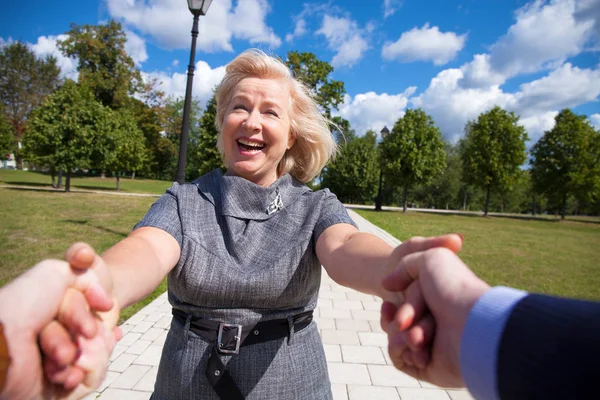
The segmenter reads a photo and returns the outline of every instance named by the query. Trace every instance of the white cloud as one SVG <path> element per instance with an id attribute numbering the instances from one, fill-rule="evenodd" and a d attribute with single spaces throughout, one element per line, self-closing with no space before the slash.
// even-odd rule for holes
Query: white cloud
<path id="1" fill-rule="evenodd" d="M 133 32 L 129 30 L 124 30 L 127 38 L 125 45 L 125 49 L 128 54 L 138 66 L 142 63 L 148 59 L 145 42 L 142 38 Z"/>
<path id="2" fill-rule="evenodd" d="M 287 34 L 285 38 L 286 42 L 290 42 L 294 40 L 296 38 L 298 38 L 302 36 L 307 32 L 306 25 L 306 20 L 302 18 L 299 18 L 296 22 L 295 28 L 292 34 Z"/>
<path id="3" fill-rule="evenodd" d="M 61 70 L 60 78 L 68 78 L 77 81 L 78 77 L 77 67 L 78 63 L 77 59 L 65 57 L 58 48 L 57 41 L 63 40 L 67 38 L 67 35 L 60 35 L 56 36 L 40 36 L 35 44 L 28 44 L 37 57 L 50 55 L 56 58 L 57 64 Z"/>
<path id="4" fill-rule="evenodd" d="M 596 130 L 600 130 L 600 114 L 596 113 L 597 114 L 592 114 L 590 117 L 590 121 L 592 125 Z"/>
<path id="5" fill-rule="evenodd" d="M 392 95 L 386 93 L 378 94 L 374 92 L 369 92 L 352 97 L 347 94 L 344 97 L 344 101 L 334 113 L 341 116 L 349 121 L 352 128 L 356 131 L 357 135 L 363 135 L 368 129 L 372 129 L 378 132 L 386 125 L 390 130 L 398 118 L 403 117 L 409 98 L 417 88 L 411 86 L 403 93 Z"/>
<path id="6" fill-rule="evenodd" d="M 13 38 L 9 36 L 7 39 L 0 37 L 0 48 L 11 44 L 15 41 L 12 39 Z"/>
<path id="7" fill-rule="evenodd" d="M 402 2 L 401 0 L 384 0 L 384 19 L 388 17 L 393 15 L 400 6 L 401 6 Z"/>
<path id="8" fill-rule="evenodd" d="M 516 23 L 509 28 L 508 32 L 490 47 L 490 64 L 493 69 L 508 78 L 524 73 L 536 72 L 543 69 L 555 67 L 562 64 L 569 57 L 579 54 L 593 34 L 594 21 L 589 19 L 578 21 L 575 17 L 577 3 L 573 0 L 553 0 L 548 4 L 538 0 L 516 11 Z"/>
<path id="9" fill-rule="evenodd" d="M 204 61 L 197 61 L 195 70 L 192 91 L 193 97 L 199 100 L 202 106 L 213 96 L 213 90 L 221 81 L 225 73 L 225 66 L 221 66 L 213 69 Z M 144 81 L 155 79 L 159 82 L 158 87 L 160 90 L 164 91 L 167 96 L 178 97 L 184 97 L 187 83 L 187 74 L 179 73 L 168 74 L 164 72 L 160 71 L 159 72 L 143 73 Z"/>
<path id="10" fill-rule="evenodd" d="M 389 60 L 399 60 L 404 62 L 421 61 L 431 61 L 436 65 L 443 65 L 454 59 L 460 50 L 462 50 L 465 44 L 467 34 L 459 35 L 453 32 L 441 32 L 437 26 L 431 27 L 427 23 L 421 28 L 414 28 L 410 31 L 404 32 L 396 42 L 388 42 L 383 46 L 382 53 L 383 58 Z"/>
<path id="11" fill-rule="evenodd" d="M 174 59 L 171 65 L 174 67 L 177 67 L 179 64 L 179 60 L 175 59 L 175 61 Z"/>
<path id="12" fill-rule="evenodd" d="M 250 0 L 238 1 L 234 9 L 231 0 L 221 0 L 212 2 L 206 16 L 201 16 L 199 22 L 199 34 L 197 40 L 197 48 L 205 52 L 224 51 L 233 51 L 232 39 L 239 39 L 246 40 L 252 44 L 265 44 L 274 48 L 280 46 L 281 41 L 265 21 L 266 16 L 270 10 L 267 0 Z M 178 0 L 107 0 L 107 4 L 110 15 L 115 19 L 123 21 L 126 26 L 133 27 L 143 33 L 152 35 L 160 46 L 168 49 L 189 48 L 191 41 L 190 30 L 192 26 L 192 16 L 185 4 Z"/>
<path id="13" fill-rule="evenodd" d="M 521 118 L 518 123 L 523 126 L 526 130 L 528 134 L 529 139 L 529 143 L 534 144 L 541 138 L 546 131 L 550 130 L 554 127 L 555 123 L 555 118 L 559 111 L 549 111 L 533 115 L 526 118 Z"/>
<path id="14" fill-rule="evenodd" d="M 330 48 L 337 51 L 331 62 L 332 66 L 346 66 L 350 67 L 357 63 L 362 58 L 364 53 L 369 47 L 367 42 L 364 37 L 365 30 L 360 30 L 356 22 L 347 18 L 341 18 L 328 15 L 324 15 L 321 28 L 316 33 L 325 36 Z"/>
<path id="15" fill-rule="evenodd" d="M 543 78 L 521 85 L 520 90 L 515 96 L 516 102 L 514 109 L 524 116 L 538 114 L 548 110 L 559 110 L 565 108 L 571 108 L 597 99 L 600 95 L 600 69 L 581 69 L 566 63 Z"/>

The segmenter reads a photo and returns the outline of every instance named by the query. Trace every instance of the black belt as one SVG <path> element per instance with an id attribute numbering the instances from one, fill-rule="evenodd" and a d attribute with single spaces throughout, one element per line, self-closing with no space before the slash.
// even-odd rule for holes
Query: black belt
<path id="1" fill-rule="evenodd" d="M 237 354 L 241 347 L 282 338 L 289 336 L 291 340 L 294 333 L 303 329 L 309 325 L 313 317 L 313 311 L 307 311 L 285 319 L 269 320 L 246 326 L 232 324 L 192 317 L 189 329 L 213 344 L 204 373 L 221 400 L 243 400 L 244 397 L 231 375 L 221 360 L 219 354 Z M 172 313 L 177 320 L 185 325 L 189 314 L 173 308 Z"/>

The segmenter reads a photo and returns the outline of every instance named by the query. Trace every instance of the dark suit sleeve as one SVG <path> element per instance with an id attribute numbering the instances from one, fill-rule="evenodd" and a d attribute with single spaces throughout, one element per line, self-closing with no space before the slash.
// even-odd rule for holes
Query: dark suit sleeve
<path id="1" fill-rule="evenodd" d="M 542 295 L 534 294 L 525 297 L 516 304 L 505 326 L 498 350 L 497 379 L 498 391 L 501 399 L 577 399 L 598 398 L 597 385 L 600 378 L 600 303 L 558 298 Z"/>

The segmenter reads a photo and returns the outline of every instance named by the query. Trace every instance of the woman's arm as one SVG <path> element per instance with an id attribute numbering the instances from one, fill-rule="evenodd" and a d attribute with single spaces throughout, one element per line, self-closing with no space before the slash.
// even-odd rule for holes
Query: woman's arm
<path id="1" fill-rule="evenodd" d="M 382 281 L 389 271 L 399 264 L 403 257 L 411 253 L 437 247 L 445 247 L 456 253 L 462 248 L 462 238 L 458 235 L 452 234 L 429 238 L 417 237 L 411 238 L 395 248 L 376 236 L 371 234 L 360 232 L 352 225 L 342 223 L 330 226 L 318 238 L 316 246 L 317 256 L 331 278 L 341 285 L 366 293 L 376 295 L 386 300 L 395 302 L 397 295 L 383 289 Z"/>
<path id="2" fill-rule="evenodd" d="M 381 283 L 383 279 L 387 274 L 385 267 L 395 249 L 378 237 L 368 233 L 359 232 L 355 227 L 349 224 L 335 224 L 326 229 L 318 238 L 316 246 L 317 256 L 331 278 L 341 285 L 349 287 L 365 293 L 386 297 L 387 292 L 383 290 Z"/>
<path id="3" fill-rule="evenodd" d="M 178 262 L 181 250 L 178 242 L 172 235 L 160 229 L 152 227 L 142 227 L 132 232 L 129 236 L 106 251 L 97 262 L 96 272 L 99 276 L 104 287 L 112 293 L 120 309 L 124 308 L 144 298 L 154 290 Z"/>

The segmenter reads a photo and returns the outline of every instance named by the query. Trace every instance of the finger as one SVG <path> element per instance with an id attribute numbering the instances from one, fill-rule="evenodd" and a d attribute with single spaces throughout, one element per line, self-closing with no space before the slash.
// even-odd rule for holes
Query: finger
<path id="1" fill-rule="evenodd" d="M 422 348 L 417 350 L 413 350 L 410 352 L 413 363 L 413 365 L 419 369 L 425 369 L 430 364 L 431 358 L 431 349 L 428 347 Z"/>
<path id="2" fill-rule="evenodd" d="M 383 330 L 388 333 L 387 331 L 390 324 L 394 319 L 397 311 L 397 307 L 391 302 L 384 301 L 382 304 L 381 309 L 380 323 Z"/>
<path id="3" fill-rule="evenodd" d="M 73 267 L 79 269 L 87 269 L 93 266 L 97 255 L 93 248 L 87 244 L 82 242 L 78 242 L 70 246 L 65 255 L 65 260 Z"/>
<path id="4" fill-rule="evenodd" d="M 406 291 L 405 296 L 405 302 L 400 306 L 396 315 L 395 320 L 400 331 L 404 331 L 410 327 L 414 322 L 419 320 L 423 317 L 426 310 L 426 303 L 419 285 L 418 282 L 413 282 Z"/>
<path id="5" fill-rule="evenodd" d="M 56 367 L 55 370 L 61 369 L 71 364 L 76 360 L 78 351 L 77 346 L 72 340 L 68 331 L 58 321 L 52 321 L 40 332 L 39 345 L 45 357 L 50 363 Z"/>
<path id="6" fill-rule="evenodd" d="M 435 321 L 434 316 L 428 313 L 404 333 L 406 342 L 411 350 L 416 350 L 424 348 L 430 345 L 433 339 L 435 332 Z"/>
<path id="7" fill-rule="evenodd" d="M 69 373 L 65 380 L 63 384 L 64 388 L 68 391 L 76 388 L 79 384 L 83 382 L 85 377 L 85 371 L 80 368 L 76 366 L 69 367 Z"/>
<path id="8" fill-rule="evenodd" d="M 96 319 L 94 314 L 92 314 L 84 296 L 80 291 L 73 289 L 67 289 L 63 302 L 59 310 L 58 321 L 62 324 L 74 335 L 80 334 L 89 338 L 93 337 L 96 333 Z"/>

